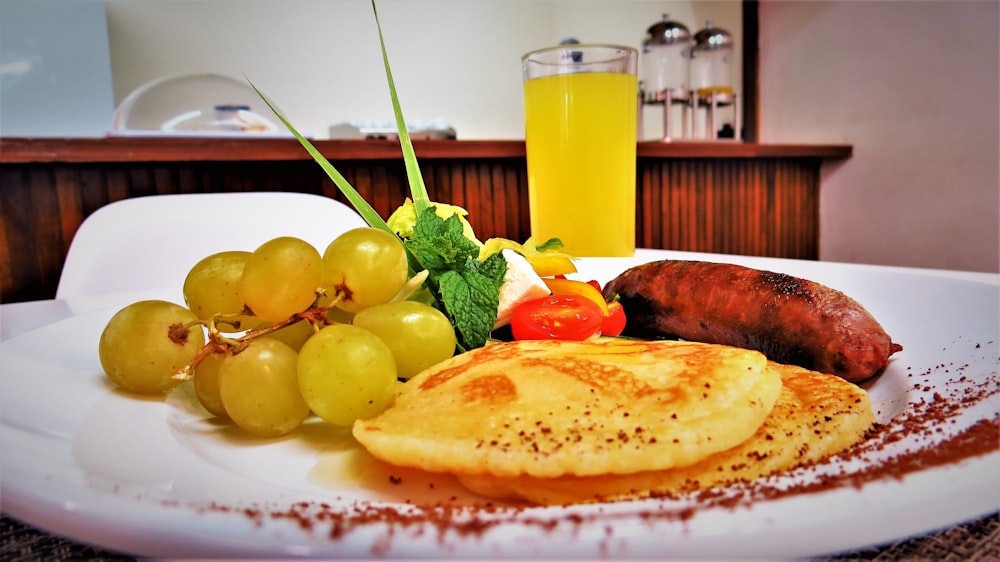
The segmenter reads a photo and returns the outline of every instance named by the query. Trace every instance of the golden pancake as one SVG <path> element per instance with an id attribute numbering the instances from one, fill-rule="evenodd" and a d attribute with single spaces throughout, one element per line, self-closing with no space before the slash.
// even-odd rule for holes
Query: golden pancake
<path id="1" fill-rule="evenodd" d="M 499 478 L 489 475 L 470 475 L 461 477 L 463 484 L 479 494 L 493 498 L 523 499 L 540 504 L 563 504 L 645 497 L 654 494 L 681 493 L 739 481 L 748 481 L 831 456 L 860 441 L 876 421 L 866 392 L 854 384 L 837 377 L 790 366 L 771 363 L 772 369 L 781 373 L 783 389 L 771 413 L 752 437 L 736 447 L 713 455 L 691 466 L 667 470 L 641 472 L 629 475 L 609 475 L 585 477 L 536 478 L 526 476 Z"/>
<path id="2" fill-rule="evenodd" d="M 489 474 L 502 477 L 618 474 L 685 466 L 745 441 L 759 427 L 773 407 L 781 388 L 780 376 L 757 351 L 692 342 L 611 340 L 600 342 L 526 341 L 494 344 L 462 354 L 422 372 L 404 384 L 393 405 L 375 418 L 356 422 L 352 433 L 373 456 L 392 464 L 454 474 Z"/>

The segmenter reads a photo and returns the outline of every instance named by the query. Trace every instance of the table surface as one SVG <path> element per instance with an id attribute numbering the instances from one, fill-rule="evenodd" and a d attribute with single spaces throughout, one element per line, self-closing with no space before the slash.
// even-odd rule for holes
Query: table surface
<path id="1" fill-rule="evenodd" d="M 994 513 L 985 517 L 965 522 L 918 536 L 875 547 L 825 558 L 832 560 L 894 560 L 915 558 L 941 560 L 1000 560 L 1000 513 Z M 4 513 L 0 519 L 0 559 L 8 561 L 46 560 L 51 561 L 74 560 L 132 560 L 136 557 L 69 540 L 23 523 Z M 4 304 L 0 306 L 0 341 L 69 317 L 106 307 L 113 303 L 129 302 L 154 295 L 181 303 L 179 289 L 165 288 L 153 291 L 140 291 L 132 295 L 111 295 L 82 297 L 71 299 Z M 1000 274 L 907 268 L 887 268 L 897 270 L 982 282 L 1000 285 Z M 683 254 L 694 259 L 713 257 L 706 254 Z M 883 268 L 883 266 L 860 266 L 866 268 Z"/>

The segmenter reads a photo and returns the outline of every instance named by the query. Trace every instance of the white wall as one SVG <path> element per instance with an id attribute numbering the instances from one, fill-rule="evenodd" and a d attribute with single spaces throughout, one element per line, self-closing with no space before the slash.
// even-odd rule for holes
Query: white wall
<path id="1" fill-rule="evenodd" d="M 854 157 L 825 171 L 821 196 L 821 260 L 989 271 L 998 271 L 1000 256 L 1000 85 L 999 3 L 994 0 L 947 2 L 873 1 L 797 2 L 764 0 L 760 6 L 760 141 L 767 143 L 852 143 Z"/>
<path id="2" fill-rule="evenodd" d="M 116 103 L 144 83 L 166 75 L 214 72 L 241 78 L 246 75 L 280 106 L 296 126 L 323 139 L 331 125 L 352 120 L 392 120 L 392 114 L 371 6 L 369 0 L 106 0 Z M 695 33 L 711 18 L 714 25 L 730 31 L 740 45 L 741 5 L 732 0 L 661 1 L 647 0 L 379 0 L 378 7 L 394 77 L 407 121 L 447 120 L 462 139 L 524 139 L 520 55 L 530 50 L 551 45 L 570 35 L 584 42 L 610 42 L 639 48 L 647 28 L 665 12 Z M 661 130 L 658 117 L 646 128 L 653 137 Z"/>

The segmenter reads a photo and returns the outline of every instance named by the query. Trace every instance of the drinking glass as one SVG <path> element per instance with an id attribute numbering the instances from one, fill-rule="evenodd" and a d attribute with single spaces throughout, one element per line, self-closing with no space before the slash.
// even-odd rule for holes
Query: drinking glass
<path id="1" fill-rule="evenodd" d="M 578 256 L 632 256 L 635 251 L 637 104 L 637 49 L 605 44 L 569 44 L 532 51 L 522 56 L 526 142 L 531 234 L 537 244 L 554 237 L 562 240 L 565 252 Z"/>

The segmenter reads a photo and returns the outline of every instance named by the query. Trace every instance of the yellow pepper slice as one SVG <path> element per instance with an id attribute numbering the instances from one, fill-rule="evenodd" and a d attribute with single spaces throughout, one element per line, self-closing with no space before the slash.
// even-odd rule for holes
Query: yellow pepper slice
<path id="1" fill-rule="evenodd" d="M 525 258 L 540 277 L 550 277 L 558 275 L 564 275 L 578 271 L 571 259 L 563 255 L 547 255 L 547 253 L 540 253 L 529 256 L 525 256 Z"/>
<path id="2" fill-rule="evenodd" d="M 566 279 L 554 279 L 548 278 L 543 280 L 550 290 L 555 295 L 560 295 L 571 294 L 581 296 L 590 300 L 597 304 L 606 318 L 609 314 L 609 310 L 608 305 L 600 291 L 590 284 L 582 281 Z"/>
<path id="3" fill-rule="evenodd" d="M 534 241 L 530 238 L 523 244 L 505 238 L 489 238 L 484 244 L 479 256 L 481 261 L 493 253 L 506 249 L 512 249 L 525 257 L 539 277 L 548 277 L 573 273 L 577 271 L 570 255 L 563 252 L 550 250 L 540 251 L 536 248 Z"/>

